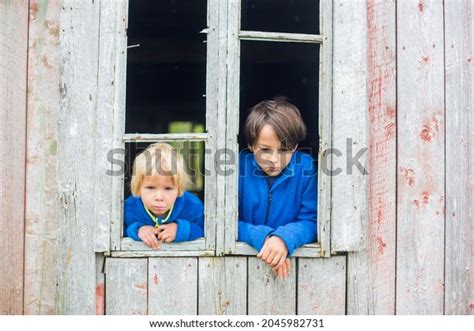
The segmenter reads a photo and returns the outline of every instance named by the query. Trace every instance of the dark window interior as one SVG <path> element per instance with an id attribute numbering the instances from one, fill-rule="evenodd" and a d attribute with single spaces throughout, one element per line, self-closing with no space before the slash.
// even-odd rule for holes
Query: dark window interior
<path id="1" fill-rule="evenodd" d="M 129 4 L 129 13 L 127 67 L 126 133 L 192 133 L 205 132 L 206 57 L 206 34 L 199 33 L 207 27 L 207 0 L 131 0 Z M 204 162 L 204 143 L 172 143 L 184 157 L 191 173 L 197 168 L 202 169 Z M 124 191 L 126 198 L 130 193 L 129 186 L 132 163 L 136 155 L 150 144 L 130 143 L 126 145 L 126 162 L 127 168 Z M 198 172 L 192 178 L 193 184 L 191 190 L 202 199 L 204 190 L 204 176 Z"/>
<path id="2" fill-rule="evenodd" d="M 319 0 L 241 0 L 242 7 L 241 20 L 241 30 L 274 32 L 298 33 L 311 34 L 319 34 Z"/>
<path id="3" fill-rule="evenodd" d="M 127 63 L 127 98 L 126 133 L 168 133 L 170 123 L 174 121 L 188 121 L 199 124 L 205 124 L 206 60 L 206 35 L 199 32 L 207 26 L 207 0 L 134 0 L 129 2 L 129 13 L 128 46 L 139 45 L 141 46 L 129 48 Z"/>
<path id="4" fill-rule="evenodd" d="M 252 106 L 263 100 L 272 98 L 276 96 L 285 96 L 300 110 L 308 132 L 306 140 L 300 144 L 300 148 L 310 153 L 317 160 L 319 145 L 318 122 L 319 76 L 319 45 L 313 44 L 290 43 L 251 41 L 242 41 L 241 45 L 240 116 L 239 144 L 241 149 L 246 148 L 244 129 L 245 120 Z"/>

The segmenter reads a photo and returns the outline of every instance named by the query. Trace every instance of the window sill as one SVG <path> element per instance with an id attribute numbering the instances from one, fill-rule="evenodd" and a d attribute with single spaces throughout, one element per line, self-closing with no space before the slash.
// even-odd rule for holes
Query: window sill
<path id="1" fill-rule="evenodd" d="M 303 246 L 300 248 L 296 249 L 291 257 L 323 257 L 324 255 L 321 250 L 321 245 L 318 243 L 312 243 Z M 258 254 L 257 250 L 247 244 L 243 242 L 236 242 L 236 250 L 234 255 L 239 255 L 254 256 Z"/>
<path id="2" fill-rule="evenodd" d="M 189 242 L 161 244 L 159 250 L 154 250 L 140 241 L 135 241 L 130 238 L 121 238 L 121 251 L 111 251 L 111 257 L 150 257 L 191 256 L 214 256 L 215 254 L 214 250 L 205 250 L 205 238 L 200 238 Z"/>

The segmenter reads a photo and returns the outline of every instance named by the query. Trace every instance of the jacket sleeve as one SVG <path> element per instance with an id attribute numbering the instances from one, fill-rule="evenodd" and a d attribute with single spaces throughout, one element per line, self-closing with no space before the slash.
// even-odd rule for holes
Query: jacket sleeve
<path id="1" fill-rule="evenodd" d="M 316 220 L 317 216 L 317 198 L 316 175 L 311 175 L 308 179 L 304 188 L 300 209 L 297 218 L 292 222 L 278 227 L 271 235 L 273 236 L 277 236 L 284 241 L 288 249 L 288 256 L 292 255 L 295 249 L 312 242 L 316 241 L 317 235 L 317 224 Z"/>
<path id="2" fill-rule="evenodd" d="M 188 219 L 179 218 L 175 220 L 178 226 L 176 235 L 175 242 L 191 241 L 204 236 L 204 209 L 201 203 L 200 205 L 193 209 L 195 217 Z"/>
<path id="3" fill-rule="evenodd" d="M 138 210 L 136 205 L 136 201 L 131 199 L 126 201 L 124 207 L 124 212 L 125 234 L 126 236 L 131 238 L 136 241 L 142 241 L 138 236 L 138 232 L 139 228 L 145 225 L 150 225 L 139 219 L 138 214 Z"/>
<path id="4" fill-rule="evenodd" d="M 238 241 L 242 241 L 248 244 L 253 247 L 258 251 L 260 251 L 265 241 L 266 237 L 272 233 L 274 229 L 268 226 L 264 225 L 254 225 L 250 223 L 246 222 L 242 220 L 239 220 L 238 225 Z"/>

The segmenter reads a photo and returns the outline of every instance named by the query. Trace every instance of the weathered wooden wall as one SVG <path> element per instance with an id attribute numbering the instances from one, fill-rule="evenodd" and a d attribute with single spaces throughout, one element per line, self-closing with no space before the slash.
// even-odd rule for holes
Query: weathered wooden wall
<path id="1" fill-rule="evenodd" d="M 474 98 L 472 86 L 472 47 L 474 39 L 472 23 L 473 2 L 469 0 L 457 1 L 385 1 L 371 0 L 367 2 L 369 115 L 369 215 L 367 227 L 368 249 L 348 254 L 348 314 L 472 314 L 474 305 L 472 236 L 474 176 L 472 172 L 473 156 L 472 106 Z"/>
<path id="2" fill-rule="evenodd" d="M 0 313 L 17 314 L 23 314 L 23 277 L 25 179 L 26 120 L 26 96 L 28 25 L 28 2 L 19 0 L 5 2 L 0 0 L 0 249 L 1 253 L 0 264 Z"/>
<path id="3" fill-rule="evenodd" d="M 328 259 L 293 258 L 290 275 L 287 280 L 276 279 L 269 267 L 257 258 L 250 257 L 172 258 L 107 258 L 106 263 L 106 314 L 162 314 L 169 315 L 192 314 L 204 314 L 208 315 L 219 314 L 270 314 L 274 315 L 315 314 L 345 314 L 346 256 L 339 256 Z"/>
<path id="4" fill-rule="evenodd" d="M 361 249 L 347 254 L 326 259 L 293 258 L 291 274 L 286 282 L 275 279 L 269 269 L 254 257 L 107 258 L 103 275 L 103 257 L 93 252 L 107 249 L 104 239 L 109 230 L 101 218 L 110 218 L 112 201 L 105 196 L 112 182 L 104 176 L 108 164 L 103 161 L 113 133 L 108 120 L 117 105 L 110 105 L 116 77 L 122 77 L 121 69 L 99 72 L 98 61 L 109 61 L 109 55 L 122 46 L 102 40 L 122 18 L 113 1 L 29 1 L 29 15 L 26 1 L 0 1 L 0 150 L 2 157 L 0 164 L 0 220 L 3 255 L 1 261 L 0 313 L 51 314 L 182 314 L 474 314 L 472 231 L 474 191 L 473 110 L 473 0 L 391 1 L 336 1 L 334 8 L 334 46 L 351 48 L 334 50 L 333 57 L 335 114 L 343 114 L 345 105 L 358 104 L 347 112 L 356 117 L 336 120 L 346 129 L 351 122 L 360 126 L 357 132 L 345 131 L 348 136 L 335 141 L 344 148 L 346 137 L 361 143 L 368 141 L 368 176 L 339 179 L 332 198 L 335 203 L 340 199 L 357 208 L 351 213 L 338 209 L 332 216 L 338 216 L 332 235 L 336 250 Z M 116 16 L 99 18 L 101 6 Z M 368 189 L 368 201 L 353 196 Z M 352 90 L 345 77 L 360 87 Z M 351 39 L 351 31 L 356 31 L 361 35 Z M 367 124 L 367 135 L 359 129 Z M 351 214 L 355 220 L 345 224 Z"/>
<path id="5" fill-rule="evenodd" d="M 95 314 L 96 271 L 94 247 L 95 213 L 98 209 L 108 207 L 98 205 L 94 194 L 99 171 L 104 175 L 105 170 L 97 168 L 96 151 L 101 143 L 96 142 L 100 109 L 96 108 L 97 92 L 98 37 L 100 2 L 58 1 L 30 1 L 30 17 L 28 95 L 27 201 L 26 205 L 25 314 Z"/>

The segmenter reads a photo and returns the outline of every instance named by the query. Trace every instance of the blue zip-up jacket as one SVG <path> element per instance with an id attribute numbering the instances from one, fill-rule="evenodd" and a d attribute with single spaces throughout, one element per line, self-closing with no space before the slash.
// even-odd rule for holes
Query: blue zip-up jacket
<path id="1" fill-rule="evenodd" d="M 317 237 L 317 179 L 313 160 L 310 155 L 296 150 L 287 166 L 273 184 L 270 191 L 264 173 L 257 164 L 253 153 L 245 152 L 240 153 L 239 176 L 239 209 L 238 240 L 245 242 L 260 251 L 267 236 L 277 236 L 284 241 L 288 249 L 288 256 L 291 256 L 295 249 L 307 243 L 315 242 Z"/>
<path id="2" fill-rule="evenodd" d="M 176 236 L 175 242 L 191 241 L 204 236 L 203 230 L 204 224 L 204 212 L 203 203 L 196 196 L 186 191 L 182 196 L 176 199 L 171 215 L 166 223 L 176 222 L 178 226 Z M 139 197 L 130 196 L 125 202 L 124 209 L 125 235 L 137 241 L 142 241 L 138 236 L 138 231 L 140 227 L 146 225 L 155 226 L 155 223 L 145 209 L 142 199 Z M 158 224 L 162 224 L 162 219 L 158 218 Z"/>

